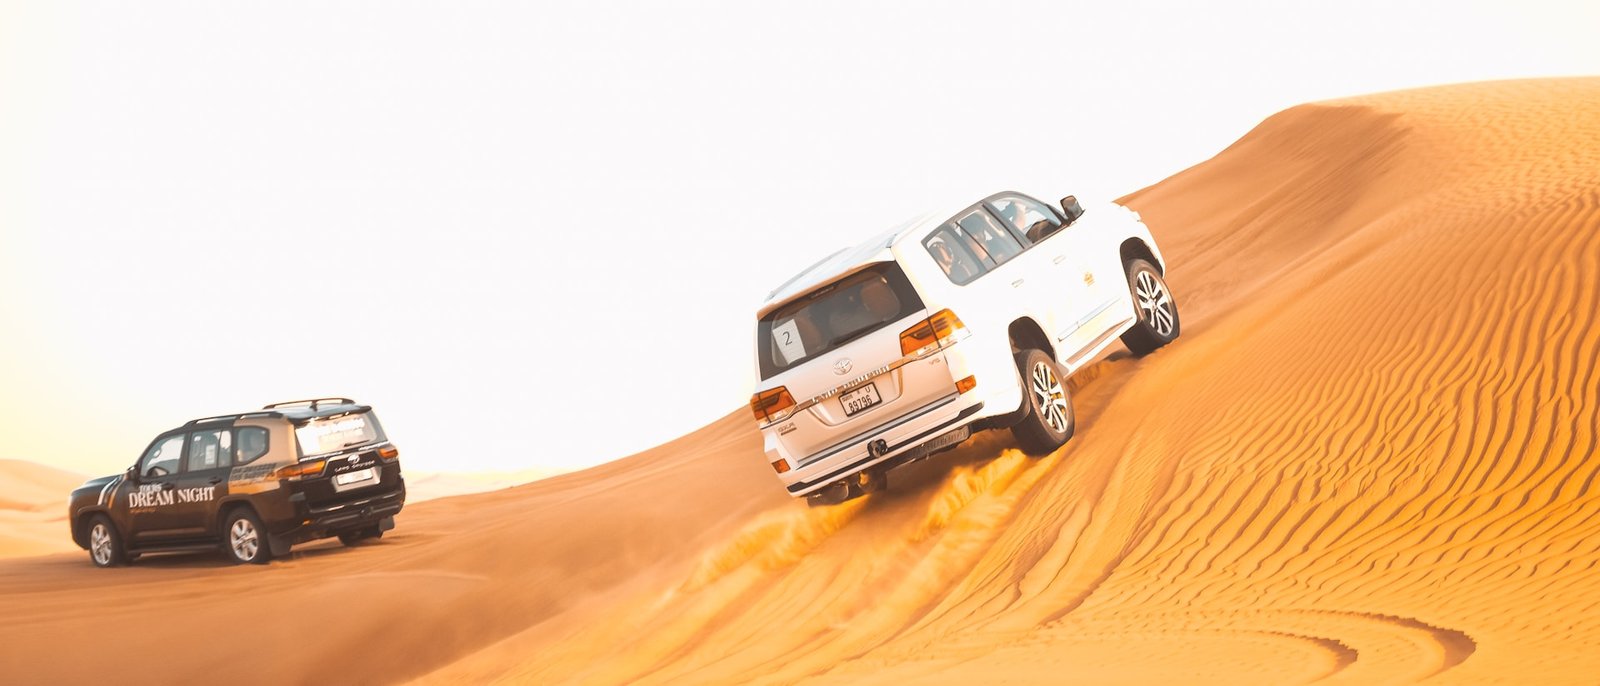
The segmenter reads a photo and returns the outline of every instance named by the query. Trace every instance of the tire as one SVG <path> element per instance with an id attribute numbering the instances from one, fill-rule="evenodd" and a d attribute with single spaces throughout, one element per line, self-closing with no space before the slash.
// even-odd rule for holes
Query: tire
<path id="1" fill-rule="evenodd" d="M 1126 270 L 1130 293 L 1136 312 L 1137 320 L 1133 327 L 1122 335 L 1121 339 L 1133 355 L 1140 357 L 1147 355 L 1177 339 L 1181 332 L 1181 323 L 1176 302 L 1159 271 L 1150 263 L 1142 259 L 1133 259 L 1127 263 Z"/>
<path id="2" fill-rule="evenodd" d="M 366 540 L 381 538 L 383 534 L 376 525 L 366 528 L 340 533 L 338 537 L 341 543 L 349 548 L 357 545 Z"/>
<path id="3" fill-rule="evenodd" d="M 1016 357 L 1023 384 L 1024 402 L 1028 408 L 1023 419 L 1011 428 L 1021 451 L 1035 457 L 1048 455 L 1066 443 L 1075 431 L 1075 420 L 1070 397 L 1061 368 L 1042 350 L 1026 350 L 1018 353 Z"/>
<path id="4" fill-rule="evenodd" d="M 226 557 L 236 564 L 265 564 L 271 557 L 271 549 L 266 531 L 253 511 L 247 507 L 240 507 L 231 511 L 225 519 L 222 534 L 222 549 Z"/>
<path id="5" fill-rule="evenodd" d="M 106 515 L 97 513 L 89 522 L 89 549 L 91 560 L 95 566 L 104 568 L 126 564 L 129 560 L 119 532 Z"/>

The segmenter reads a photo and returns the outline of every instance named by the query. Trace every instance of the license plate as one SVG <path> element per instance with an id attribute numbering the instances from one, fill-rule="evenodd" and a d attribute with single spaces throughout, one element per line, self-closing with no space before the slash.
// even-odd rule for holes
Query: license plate
<path id="1" fill-rule="evenodd" d="M 335 478 L 335 483 L 342 486 L 369 480 L 375 478 L 375 468 L 370 467 L 368 468 L 338 475 Z"/>
<path id="2" fill-rule="evenodd" d="M 851 416 L 880 403 L 881 399 L 873 382 L 862 387 L 841 395 L 840 399 L 846 416 Z"/>

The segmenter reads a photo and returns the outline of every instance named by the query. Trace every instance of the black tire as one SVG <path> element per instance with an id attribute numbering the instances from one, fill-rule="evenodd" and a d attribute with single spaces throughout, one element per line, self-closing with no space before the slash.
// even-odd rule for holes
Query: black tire
<path id="1" fill-rule="evenodd" d="M 89 520 L 89 550 L 92 562 L 95 566 L 104 568 L 126 564 L 129 560 L 120 534 L 107 516 L 103 514 L 97 514 Z"/>
<path id="2" fill-rule="evenodd" d="M 268 534 L 260 520 L 249 507 L 238 507 L 230 512 L 223 522 L 221 547 L 225 556 L 231 561 L 237 564 L 264 564 L 270 560 L 272 554 Z"/>
<path id="3" fill-rule="evenodd" d="M 371 539 L 382 538 L 382 533 L 376 525 L 366 528 L 340 533 L 338 537 L 342 544 L 348 547 L 357 545 L 364 541 Z"/>
<path id="4" fill-rule="evenodd" d="M 1017 362 L 1023 385 L 1024 402 L 1027 410 L 1023 419 L 1011 428 L 1021 450 L 1028 455 L 1037 457 L 1050 454 L 1063 445 L 1072 437 L 1075 429 L 1075 420 L 1070 395 L 1060 368 L 1048 354 L 1040 350 L 1026 350 L 1016 354 Z"/>
<path id="5" fill-rule="evenodd" d="M 1133 259 L 1126 264 L 1126 275 L 1137 318 L 1135 325 L 1122 335 L 1121 339 L 1133 355 L 1142 357 L 1170 343 L 1179 337 L 1181 330 L 1181 323 L 1176 302 L 1159 271 L 1150 263 L 1142 259 Z"/>

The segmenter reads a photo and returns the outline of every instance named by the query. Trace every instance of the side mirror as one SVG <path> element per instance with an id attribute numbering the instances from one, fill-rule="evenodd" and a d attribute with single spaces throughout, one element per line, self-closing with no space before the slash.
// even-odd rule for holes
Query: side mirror
<path id="1" fill-rule="evenodd" d="M 1061 199 L 1060 202 L 1068 225 L 1074 222 L 1085 212 L 1074 195 L 1068 195 Z"/>
<path id="2" fill-rule="evenodd" d="M 137 464 L 136 464 L 126 468 L 124 475 L 125 480 L 129 482 L 137 482 Z"/>

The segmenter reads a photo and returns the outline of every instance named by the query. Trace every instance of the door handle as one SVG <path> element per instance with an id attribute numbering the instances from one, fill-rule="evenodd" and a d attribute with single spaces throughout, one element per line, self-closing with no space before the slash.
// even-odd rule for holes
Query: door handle
<path id="1" fill-rule="evenodd" d="M 1023 279 L 1019 279 L 1012 282 L 1011 284 L 1013 288 L 1019 287 L 1023 285 L 1024 281 Z"/>
<path id="2" fill-rule="evenodd" d="M 1052 263 L 1055 264 L 1060 264 L 1066 260 L 1066 255 L 1058 255 L 1053 258 Z"/>
<path id="3" fill-rule="evenodd" d="M 175 486 L 172 482 L 163 482 L 161 485 L 161 490 L 166 491 L 174 490 Z"/>
<path id="4" fill-rule="evenodd" d="M 222 479 L 220 476 L 216 476 L 209 479 L 209 484 L 214 485 L 221 483 Z"/>

